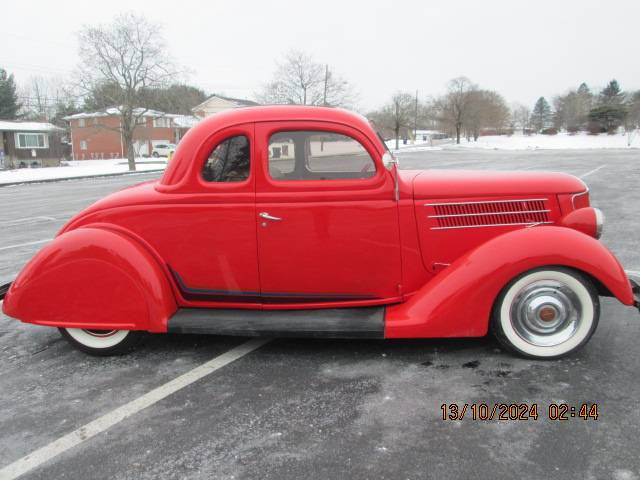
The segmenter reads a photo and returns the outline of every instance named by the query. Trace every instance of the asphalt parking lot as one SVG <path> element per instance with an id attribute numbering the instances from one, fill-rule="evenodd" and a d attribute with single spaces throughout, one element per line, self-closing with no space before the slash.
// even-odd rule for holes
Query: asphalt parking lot
<path id="1" fill-rule="evenodd" d="M 609 299 L 604 299 L 599 329 L 585 349 L 565 360 L 540 362 L 521 359 L 502 351 L 492 339 L 377 341 L 272 339 L 253 351 L 127 417 L 94 435 L 80 431 L 78 443 L 28 470 L 22 478 L 50 478 L 301 479 L 546 478 L 639 479 L 640 395 L 640 314 Z M 49 444 L 246 342 L 240 338 L 185 335 L 153 335 L 131 355 L 97 360 L 71 349 L 54 329 L 24 325 L 0 314 L 0 470 Z M 581 176 L 590 187 L 592 203 L 603 210 L 607 218 L 603 240 L 628 269 L 639 270 L 640 150 L 541 151 L 483 151 L 455 150 L 402 152 L 401 168 L 452 168 L 554 170 Z M 113 190 L 157 176 L 151 173 L 132 176 L 58 182 L 0 188 L 0 284 L 11 280 L 29 258 L 77 211 Z M 540 419 L 524 421 L 442 421 L 441 403 L 538 403 Z M 599 404 L 599 419 L 549 420 L 546 407 L 554 402 Z"/>

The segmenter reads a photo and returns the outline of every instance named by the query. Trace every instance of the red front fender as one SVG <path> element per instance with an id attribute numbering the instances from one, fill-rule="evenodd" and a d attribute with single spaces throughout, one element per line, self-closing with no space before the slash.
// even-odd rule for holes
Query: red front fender
<path id="1" fill-rule="evenodd" d="M 165 274 L 158 262 L 144 246 L 128 236 L 111 230 L 99 228 L 79 228 L 60 235 L 42 249 L 25 267 L 13 283 L 4 300 L 2 312 L 24 322 L 42 325 L 106 330 L 119 329 L 165 331 L 167 319 L 177 310 L 175 299 Z"/>
<path id="2" fill-rule="evenodd" d="M 388 307 L 385 324 L 385 336 L 389 338 L 432 337 L 469 337 L 482 336 L 487 333 L 493 303 L 502 289 L 511 279 L 528 270 L 544 266 L 564 266 L 585 272 L 601 282 L 624 305 L 633 305 L 633 293 L 628 279 L 621 265 L 605 246 L 593 238 L 570 228 L 549 226 L 515 230 L 486 242 L 457 260 L 420 289 L 407 302 Z"/>

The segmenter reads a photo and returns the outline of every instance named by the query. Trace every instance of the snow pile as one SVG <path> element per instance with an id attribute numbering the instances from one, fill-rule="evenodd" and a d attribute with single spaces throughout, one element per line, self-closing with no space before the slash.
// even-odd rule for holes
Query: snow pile
<path id="1" fill-rule="evenodd" d="M 447 148 L 475 148 L 482 149 L 515 150 L 556 149 L 615 149 L 640 148 L 640 133 L 632 136 L 631 146 L 628 146 L 628 136 L 620 134 L 612 135 L 603 134 L 597 135 L 589 135 L 585 133 L 580 133 L 573 135 L 562 133 L 555 135 L 529 135 L 515 134 L 511 136 L 480 136 L 477 141 L 462 139 L 460 145 L 453 145 Z"/>
<path id="2" fill-rule="evenodd" d="M 0 170 L 0 184 L 23 182 L 86 177 L 98 175 L 104 175 L 125 173 L 129 171 L 127 161 L 127 159 L 119 158 L 120 159 L 74 161 L 68 161 L 66 166 L 37 168 L 26 168 L 10 170 Z M 136 167 L 137 171 L 141 172 L 153 170 L 164 170 L 167 164 L 166 159 L 141 159 L 136 159 Z"/>

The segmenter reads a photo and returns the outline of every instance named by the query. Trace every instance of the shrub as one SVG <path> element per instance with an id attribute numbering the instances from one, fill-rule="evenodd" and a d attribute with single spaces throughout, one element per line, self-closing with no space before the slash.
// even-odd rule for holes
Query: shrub
<path id="1" fill-rule="evenodd" d="M 542 134 L 545 135 L 556 135 L 558 134 L 558 130 L 554 127 L 549 127 L 551 128 L 546 128 L 541 131 Z"/>
<path id="2" fill-rule="evenodd" d="M 601 127 L 600 123 L 595 121 L 592 121 L 588 123 L 587 130 L 590 135 L 599 135 L 600 133 L 604 133 L 605 130 Z"/>

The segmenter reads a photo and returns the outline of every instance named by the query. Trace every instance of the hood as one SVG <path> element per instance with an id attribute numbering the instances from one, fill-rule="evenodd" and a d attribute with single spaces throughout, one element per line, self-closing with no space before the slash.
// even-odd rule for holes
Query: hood
<path id="1" fill-rule="evenodd" d="M 484 171 L 462 170 L 426 170 L 415 175 L 415 172 L 406 172 L 408 176 L 413 173 L 414 197 L 418 199 L 481 197 L 512 196 L 535 194 L 554 194 L 583 192 L 587 189 L 586 185 L 578 178 L 569 174 L 548 172 Z"/>

